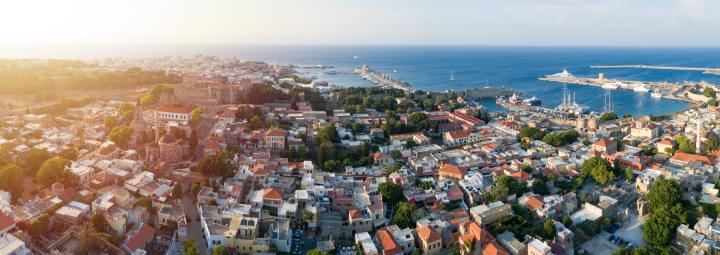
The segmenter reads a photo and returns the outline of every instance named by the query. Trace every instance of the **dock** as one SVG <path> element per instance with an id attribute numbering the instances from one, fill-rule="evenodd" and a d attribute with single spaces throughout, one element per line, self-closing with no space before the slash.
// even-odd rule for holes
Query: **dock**
<path id="1" fill-rule="evenodd" d="M 595 66 L 590 66 L 590 68 L 599 69 L 646 69 L 663 70 L 686 71 L 700 71 L 707 74 L 720 75 L 720 68 L 713 68 L 691 67 L 669 66 L 638 65 L 597 65 Z"/>
<path id="2" fill-rule="evenodd" d="M 371 69 L 366 64 L 361 67 L 354 70 L 359 75 L 364 79 L 368 80 L 377 84 L 377 86 L 382 87 L 398 89 L 405 91 L 407 93 L 412 92 L 412 86 L 407 82 L 395 79 L 389 74 L 384 73 Z"/>

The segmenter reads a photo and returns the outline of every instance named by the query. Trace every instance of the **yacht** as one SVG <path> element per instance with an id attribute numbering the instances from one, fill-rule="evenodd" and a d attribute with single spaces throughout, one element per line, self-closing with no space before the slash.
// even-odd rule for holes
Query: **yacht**
<path id="1" fill-rule="evenodd" d="M 643 92 L 641 93 L 649 92 L 649 90 L 646 86 L 642 85 L 638 85 L 640 86 L 636 86 L 632 89 L 636 92 Z"/>
<path id="2" fill-rule="evenodd" d="M 618 89 L 619 85 L 620 84 L 614 83 L 606 83 L 601 86 L 604 89 L 611 89 L 613 90 Z"/>
<path id="3" fill-rule="evenodd" d="M 663 96 L 663 94 L 659 91 L 657 90 L 653 90 L 650 95 L 651 95 L 652 98 L 662 98 Z"/>

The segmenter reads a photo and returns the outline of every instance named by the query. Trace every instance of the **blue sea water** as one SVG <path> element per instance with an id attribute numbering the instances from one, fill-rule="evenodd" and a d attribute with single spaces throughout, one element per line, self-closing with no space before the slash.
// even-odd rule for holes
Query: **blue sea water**
<path id="1" fill-rule="evenodd" d="M 16 51 L 6 52 L 0 49 L 0 56 L 22 54 L 16 57 L 38 57 L 30 54 L 67 54 L 54 57 L 88 57 L 161 56 L 202 54 L 220 56 L 235 56 L 245 60 L 255 60 L 281 64 L 313 64 L 334 65 L 335 75 L 323 74 L 326 70 L 310 69 L 305 71 L 321 80 L 344 86 L 374 86 L 371 82 L 362 79 L 352 72 L 354 68 L 366 64 L 374 69 L 390 73 L 396 78 L 409 82 L 417 89 L 439 91 L 488 86 L 502 86 L 522 92 L 525 97 L 535 96 L 541 98 L 545 107 L 554 107 L 562 101 L 562 84 L 540 81 L 538 77 L 559 72 L 564 68 L 577 76 L 586 77 L 596 77 L 600 71 L 608 78 L 636 80 L 678 82 L 703 80 L 720 85 L 720 76 L 691 71 L 680 71 L 637 69 L 590 69 L 590 65 L 665 65 L 715 68 L 720 67 L 720 48 L 611 48 L 589 47 L 448 47 L 392 46 L 257 46 L 203 45 L 181 46 L 152 45 L 122 47 L 110 46 L 93 48 L 69 49 L 46 48 L 25 52 Z M 661 114 L 679 111 L 690 107 L 686 103 L 673 100 L 651 98 L 649 93 L 638 93 L 628 90 L 614 90 L 612 94 L 614 109 L 620 114 L 629 113 L 633 115 Z M 589 106 L 592 111 L 602 111 L 604 89 L 588 86 L 568 85 L 568 89 L 576 94 L 577 102 Z M 483 104 L 492 110 L 498 109 L 493 100 L 485 100 Z M 448 78 L 453 71 L 455 80 L 451 83 Z"/>
<path id="2" fill-rule="evenodd" d="M 362 79 L 352 72 L 353 68 L 366 64 L 372 68 L 391 74 L 396 78 L 410 82 L 417 89 L 437 91 L 452 90 L 489 86 L 502 86 L 522 92 L 526 97 L 535 96 L 543 100 L 543 106 L 554 107 L 562 102 L 562 84 L 536 80 L 540 76 L 560 72 L 564 68 L 577 76 L 596 77 L 600 71 L 608 78 L 651 81 L 679 82 L 704 80 L 716 84 L 720 83 L 720 76 L 691 71 L 679 71 L 636 69 L 590 69 L 590 65 L 622 65 L 633 64 L 702 67 L 720 67 L 720 48 L 607 48 L 527 47 L 317 47 L 263 47 L 228 49 L 226 53 L 246 59 L 254 59 L 283 64 L 313 64 L 334 65 L 337 74 L 323 74 L 329 70 L 309 69 L 302 70 L 318 78 L 338 85 L 351 86 L 374 86 L 371 82 Z M 639 93 L 629 90 L 613 90 L 612 94 L 614 110 L 621 115 L 627 113 L 634 115 L 664 114 L 679 111 L 690 107 L 686 103 L 674 100 L 650 98 L 649 93 Z M 578 85 L 568 85 L 569 92 L 575 92 L 577 102 L 589 106 L 592 111 L 600 112 L 604 104 L 604 89 Z M 483 104 L 492 110 L 498 109 L 493 100 L 484 100 Z M 454 82 L 449 80 L 451 71 L 454 75 Z"/>

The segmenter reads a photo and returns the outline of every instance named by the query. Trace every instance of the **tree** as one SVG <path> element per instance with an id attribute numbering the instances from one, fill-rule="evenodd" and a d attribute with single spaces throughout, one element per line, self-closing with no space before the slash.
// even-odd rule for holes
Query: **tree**
<path id="1" fill-rule="evenodd" d="M 40 185 L 48 186 L 56 182 L 60 182 L 66 185 L 70 185 L 69 181 L 72 175 L 68 172 L 67 167 L 71 165 L 71 161 L 60 157 L 55 157 L 44 162 L 38 171 L 36 175 L 36 182 L 42 184 Z"/>
<path id="2" fill-rule="evenodd" d="M 60 158 L 61 157 L 70 160 L 76 160 L 78 156 L 78 153 L 76 149 L 74 148 L 67 148 L 63 150 L 59 153 Z"/>
<path id="3" fill-rule="evenodd" d="M 196 168 L 200 172 L 207 176 L 220 176 L 226 178 L 232 176 L 234 173 L 234 168 L 231 162 L 232 158 L 232 153 L 228 151 L 222 151 L 222 152 L 207 156 L 200 160 Z"/>
<path id="4" fill-rule="evenodd" d="M 0 168 L 0 189 L 9 192 L 13 198 L 19 198 L 22 194 L 24 190 L 23 181 L 23 170 L 19 167 L 12 164 L 8 164 Z"/>
<path id="5" fill-rule="evenodd" d="M 534 193 L 541 195 L 545 195 L 549 194 L 549 190 L 544 180 L 540 178 L 535 178 L 537 179 L 533 180 L 533 184 L 532 189 Z"/>
<path id="6" fill-rule="evenodd" d="M 653 182 L 653 183 L 647 195 L 648 205 L 651 212 L 655 209 L 660 207 L 667 206 L 671 207 L 681 202 L 681 190 L 679 184 L 676 182 L 678 181 L 661 178 Z"/>
<path id="7" fill-rule="evenodd" d="M 378 187 L 379 190 L 382 195 L 382 200 L 389 205 L 393 205 L 402 200 L 403 200 L 403 196 L 402 189 L 400 186 L 393 183 L 387 182 L 383 182 L 385 183 L 381 183 Z"/>
<path id="8" fill-rule="evenodd" d="M 183 194 L 182 186 L 179 184 L 177 184 L 173 186 L 172 195 L 171 197 L 174 199 L 181 199 Z"/>
<path id="9" fill-rule="evenodd" d="M 39 168 L 44 162 L 50 158 L 50 154 L 46 150 L 42 149 L 32 148 L 22 159 L 23 164 L 23 168 L 25 171 L 26 175 L 35 176 Z"/>
<path id="10" fill-rule="evenodd" d="M 391 220 L 392 224 L 398 225 L 400 228 L 404 228 L 414 226 L 415 224 L 413 216 L 415 212 L 416 208 L 415 206 L 409 203 L 405 202 L 401 202 L 398 206 Z"/>
<path id="11" fill-rule="evenodd" d="M 228 255 L 230 254 L 228 250 L 225 246 L 220 245 L 216 245 L 213 249 L 213 255 Z"/>
<path id="12" fill-rule="evenodd" d="M 312 249 L 307 252 L 306 251 L 306 255 L 329 255 L 324 251 L 323 251 L 318 248 L 313 248 L 315 249 Z"/>
<path id="13" fill-rule="evenodd" d="M 183 242 L 183 246 L 184 252 L 185 255 L 199 255 L 199 253 L 197 249 L 195 241 L 193 240 L 188 239 Z"/>
<path id="14" fill-rule="evenodd" d="M 608 161 L 600 157 L 596 156 L 583 162 L 581 166 L 581 173 L 585 176 L 589 176 L 593 178 L 599 185 L 605 185 L 609 182 L 613 180 L 615 176 L 611 169 Z"/>
<path id="15" fill-rule="evenodd" d="M 543 237 L 547 239 L 553 239 L 555 236 L 556 232 L 553 220 L 545 220 L 544 224 L 543 225 Z"/>
<path id="16" fill-rule="evenodd" d="M 606 112 L 602 114 L 601 115 L 599 119 L 601 121 L 607 121 L 614 120 L 618 119 L 618 117 L 616 113 L 614 112 Z"/>
<path id="17" fill-rule="evenodd" d="M 632 181 L 634 177 L 634 173 L 632 168 L 631 167 L 627 167 L 625 170 L 625 177 L 628 182 L 630 182 Z"/>
<path id="18" fill-rule="evenodd" d="M 111 131 L 109 135 L 109 139 L 116 144 L 121 147 L 126 147 L 133 132 L 133 128 L 132 128 L 128 126 L 121 126 L 117 127 L 114 127 Z"/>
<path id="19" fill-rule="evenodd" d="M 649 244 L 655 246 L 667 246 L 674 239 L 677 226 L 687 222 L 687 213 L 682 208 L 680 204 L 677 204 L 671 207 L 664 206 L 654 209 L 649 216 L 643 228 L 643 239 Z"/>
<path id="20" fill-rule="evenodd" d="M 714 98 L 716 97 L 716 93 L 714 89 L 713 88 L 708 86 L 709 87 L 705 87 L 703 91 L 703 95 L 709 98 Z"/>
<path id="21" fill-rule="evenodd" d="M 427 114 L 423 112 L 416 112 L 411 114 L 408 118 L 409 122 L 416 128 L 419 130 L 427 130 L 431 126 L 431 122 Z"/>
<path id="22" fill-rule="evenodd" d="M 107 234 L 100 232 L 96 230 L 94 225 L 90 222 L 85 222 L 78 231 L 77 236 L 77 252 L 80 254 L 89 254 L 102 246 L 109 238 Z"/>
<path id="23" fill-rule="evenodd" d="M 561 146 L 568 144 L 574 143 L 577 139 L 579 137 L 579 133 L 575 130 L 567 130 L 565 131 L 558 131 L 545 135 L 542 139 L 542 141 L 548 144 L 552 145 L 556 147 Z"/>
<path id="24" fill-rule="evenodd" d="M 395 163 L 386 167 L 385 171 L 386 175 L 390 175 L 390 174 L 399 170 L 403 165 L 402 161 L 396 161 Z"/>
<path id="25" fill-rule="evenodd" d="M 107 130 L 111 130 L 119 125 L 118 120 L 111 116 L 105 116 L 103 120 L 103 123 L 106 129 Z"/>
<path id="26" fill-rule="evenodd" d="M 677 145 L 679 150 L 685 153 L 695 153 L 696 150 L 695 145 L 692 141 L 683 135 L 680 135 L 675 138 L 675 142 Z"/>
<path id="27" fill-rule="evenodd" d="M 308 210 L 304 209 L 302 211 L 302 218 L 304 222 L 309 223 L 313 221 L 315 217 L 313 213 Z"/>
<path id="28" fill-rule="evenodd" d="M 197 107 L 196 107 L 192 110 L 191 114 L 190 123 L 194 125 L 195 124 L 199 123 L 202 118 L 202 112 L 201 108 Z"/>
<path id="29" fill-rule="evenodd" d="M 530 138 L 534 140 L 542 140 L 545 135 L 545 134 L 541 129 L 533 127 L 522 127 L 520 131 L 520 138 L 524 138 L 526 137 Z"/>
<path id="30" fill-rule="evenodd" d="M 720 147 L 720 140 L 717 135 L 714 131 L 711 131 L 707 133 L 706 137 L 706 141 L 702 144 L 703 146 L 703 151 L 706 153 L 717 151 Z"/>

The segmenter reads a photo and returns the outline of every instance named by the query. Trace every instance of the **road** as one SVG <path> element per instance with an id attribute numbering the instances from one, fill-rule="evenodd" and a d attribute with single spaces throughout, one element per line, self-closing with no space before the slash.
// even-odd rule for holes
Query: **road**
<path id="1" fill-rule="evenodd" d="M 188 221 L 187 234 L 189 239 L 194 240 L 196 243 L 197 249 L 200 255 L 204 255 L 207 254 L 207 249 L 205 249 L 205 242 L 201 225 L 198 220 L 199 218 L 195 204 L 193 200 L 193 196 L 191 192 L 187 192 L 183 197 L 182 201 Z"/>

